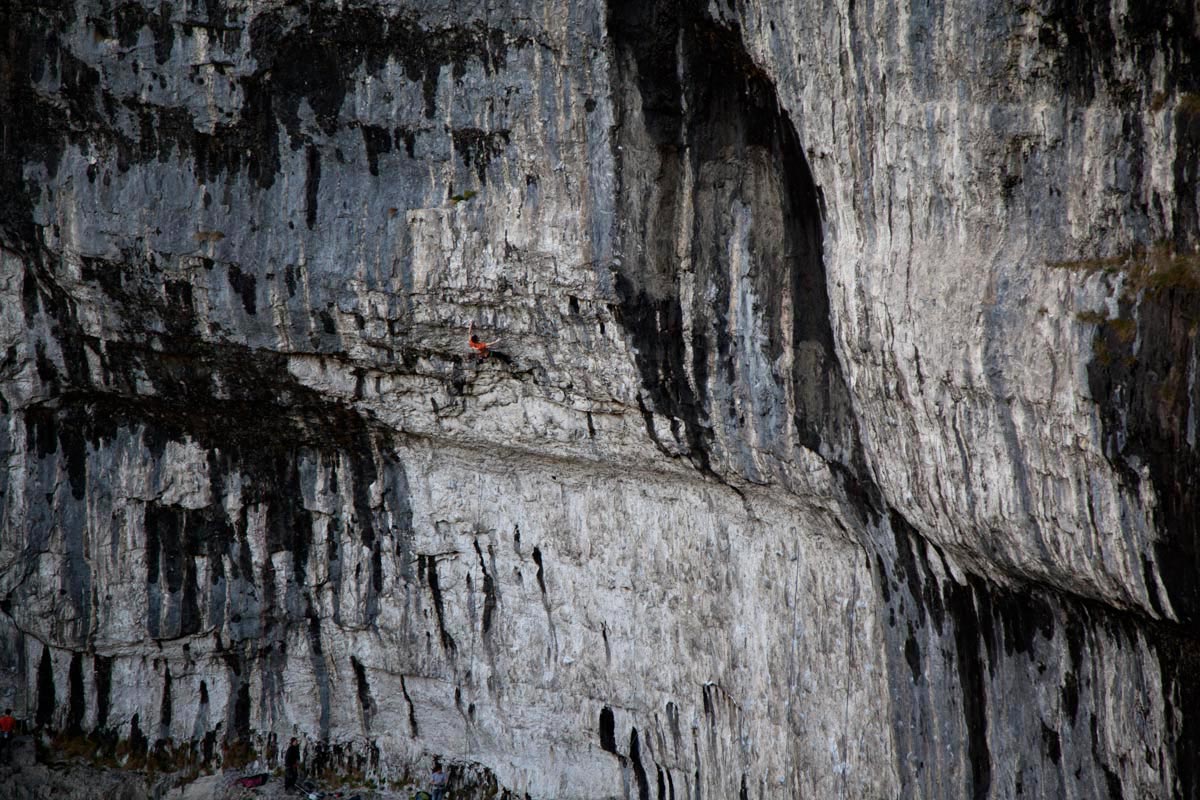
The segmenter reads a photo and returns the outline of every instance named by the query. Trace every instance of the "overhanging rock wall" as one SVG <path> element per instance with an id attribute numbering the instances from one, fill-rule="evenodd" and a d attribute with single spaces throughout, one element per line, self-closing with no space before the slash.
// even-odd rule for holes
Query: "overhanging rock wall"
<path id="1" fill-rule="evenodd" d="M 1197 752 L 1197 338 L 1200 226 L 1200 23 L 1193 5 L 1024 4 L 526 3 L 16 2 L 0 8 L 0 411 L 0 699 L 29 721 L 76 734 L 115 734 L 137 753 L 186 748 L 213 762 L 301 735 L 312 757 L 395 781 L 446 757 L 462 790 L 536 797 L 1195 797 Z M 503 342 L 486 362 L 466 356 L 468 322 Z"/>

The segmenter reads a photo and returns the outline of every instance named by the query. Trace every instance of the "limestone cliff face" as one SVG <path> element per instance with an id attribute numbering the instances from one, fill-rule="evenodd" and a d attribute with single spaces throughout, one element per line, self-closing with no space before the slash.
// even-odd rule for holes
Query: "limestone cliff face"
<path id="1" fill-rule="evenodd" d="M 462 792 L 539 798 L 1018 797 L 1200 797 L 1200 508 L 1200 386 L 1200 14 L 1194 4 L 772 2 L 355 2 L 16 0 L 0 7 L 0 597 L 0 701 L 49 729 L 119 737 L 137 753 L 187 749 L 214 763 L 247 744 L 273 764 L 280 738 L 301 734 L 312 758 L 398 780 L 445 756 Z M 468 322 L 503 342 L 485 362 L 467 356 Z"/>

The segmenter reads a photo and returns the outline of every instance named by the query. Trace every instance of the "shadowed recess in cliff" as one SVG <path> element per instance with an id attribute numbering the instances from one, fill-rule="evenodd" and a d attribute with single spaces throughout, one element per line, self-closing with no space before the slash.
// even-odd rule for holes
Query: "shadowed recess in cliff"
<path id="1" fill-rule="evenodd" d="M 1093 357 L 1088 366 L 1088 383 L 1103 425 L 1105 454 L 1136 496 L 1144 466 L 1159 500 L 1154 509 L 1159 538 L 1155 545 L 1157 571 L 1148 558 L 1144 566 L 1145 589 L 1157 614 L 1172 615 L 1194 628 L 1200 621 L 1200 493 L 1195 477 L 1200 471 L 1197 426 L 1200 415 L 1200 389 L 1194 377 L 1200 362 L 1200 340 L 1196 332 L 1200 315 L 1200 212 L 1200 6 L 1186 0 L 1132 5 L 1116 13 L 1107 1 L 1099 4 L 1077 0 L 1054 0 L 1044 13 L 1039 36 L 1055 57 L 1065 95 L 1079 104 L 1091 103 L 1098 94 L 1141 100 L 1148 109 L 1168 109 L 1175 142 L 1173 206 L 1164 208 L 1156 195 L 1154 213 L 1170 223 L 1161 242 L 1135 249 L 1124 266 L 1129 269 L 1115 317 L 1099 322 L 1093 340 Z M 1130 197 L 1143 196 L 1137 187 L 1148 168 L 1141 163 L 1143 147 L 1132 148 L 1130 170 L 1135 183 Z M 1145 114 L 1123 120 L 1126 137 L 1141 143 Z M 1143 80 L 1157 60 L 1166 63 L 1161 83 Z M 1113 57 L 1114 46 L 1127 51 L 1127 58 Z M 1138 68 L 1131 70 L 1117 67 L 1131 60 Z M 1168 597 L 1157 596 L 1160 580 Z"/>
<path id="2" fill-rule="evenodd" d="M 105 657 L 97 654 L 93 658 L 93 681 L 95 689 L 96 703 L 96 711 L 95 720 L 97 732 L 102 731 L 107 727 L 109 714 L 111 707 L 111 698 L 113 659 L 109 657 Z"/>
<path id="3" fill-rule="evenodd" d="M 83 654 L 75 651 L 71 658 L 68 674 L 68 705 L 65 729 L 68 734 L 81 735 L 83 731 L 83 722 L 85 717 L 86 707 L 83 672 Z"/>
<path id="4" fill-rule="evenodd" d="M 1115 608 L 1094 600 L 1030 585 L 1004 586 L 968 573 L 955 576 L 945 553 L 893 510 L 888 519 L 894 542 L 885 548 L 882 536 L 875 541 L 883 551 L 875 563 L 881 596 L 886 609 L 883 639 L 888 665 L 893 734 L 898 742 L 896 768 L 907 794 L 927 793 L 941 779 L 936 741 L 963 741 L 964 784 L 954 796 L 990 797 L 1011 779 L 1004 757 L 1008 745 L 1002 732 L 1027 728 L 1039 731 L 1040 754 L 1019 769 L 1031 794 L 1039 785 L 1047 796 L 1063 796 L 1063 786 L 1080 784 L 1106 788 L 1113 797 L 1126 796 L 1133 778 L 1121 764 L 1120 744 L 1096 739 L 1096 715 L 1081 712 L 1105 701 L 1110 689 L 1098 678 L 1097 652 L 1133 653 L 1145 645 L 1163 675 L 1136 688 L 1140 703 L 1163 706 L 1173 735 L 1147 743 L 1148 756 L 1172 769 L 1180 790 L 1174 796 L 1195 798 L 1198 726 L 1191 711 L 1199 698 L 1200 648 L 1193 629 Z M 932 685 L 957 688 L 961 717 L 929 715 L 932 675 Z M 1048 698 L 1060 711 L 1027 713 L 1045 703 Z M 1015 683 L 1001 678 L 1025 671 L 1029 678 Z"/>
<path id="5" fill-rule="evenodd" d="M 738 34 L 677 3 L 621 1 L 610 6 L 617 125 L 618 233 L 624 258 L 614 279 L 620 302 L 616 315 L 632 339 L 643 384 L 644 411 L 650 435 L 660 444 L 664 431 L 654 429 L 652 413 L 669 417 L 672 432 L 696 467 L 709 472 L 715 455 L 752 480 L 760 479 L 749 444 L 787 461 L 794 442 L 861 472 L 855 422 L 834 346 L 822 250 L 822 203 L 791 119 L 780 106 L 772 80 L 749 58 Z"/>
<path id="6" fill-rule="evenodd" d="M 603 750 L 617 755 L 615 735 L 615 720 L 613 711 L 610 707 L 604 706 L 601 710 L 599 716 L 599 733 L 600 745 Z"/>
<path id="7" fill-rule="evenodd" d="M 635 726 L 631 729 L 629 749 L 630 754 L 629 758 L 633 767 L 639 800 L 649 800 L 649 784 L 647 774 L 641 758 L 641 750 L 638 732 Z"/>
<path id="8" fill-rule="evenodd" d="M 174 712 L 173 705 L 173 679 L 170 669 L 170 664 L 166 663 L 164 667 L 164 677 L 159 719 L 159 732 L 158 737 L 159 741 L 170 740 L 170 728 Z"/>
<path id="9" fill-rule="evenodd" d="M 34 720 L 36 725 L 51 727 L 54 722 L 54 715 L 57 705 L 56 693 L 54 681 L 53 662 L 49 647 L 44 645 L 37 672 L 36 693 L 37 702 Z"/>
<path id="10" fill-rule="evenodd" d="M 1088 364 L 1088 381 L 1103 427 L 1105 453 L 1135 497 L 1141 492 L 1142 475 L 1147 475 L 1157 498 L 1153 511 L 1158 537 L 1154 544 L 1154 558 L 1144 560 L 1144 580 L 1156 612 L 1176 617 L 1194 635 L 1200 627 L 1200 483 L 1200 446 L 1197 441 L 1197 427 L 1200 422 L 1200 384 L 1195 379 L 1200 361 L 1200 259 L 1170 271 L 1150 274 L 1153 284 L 1135 297 L 1123 296 L 1118 303 L 1119 314 L 1098 324 L 1093 341 L 1093 358 Z M 1179 699 L 1179 714 L 1175 759 L 1184 797 L 1200 797 L 1200 718 L 1195 699 L 1200 697 L 1200 671 L 1178 667 L 1200 661 L 1200 648 L 1194 639 L 1183 640 L 1160 651 L 1164 674 L 1170 678 L 1165 690 Z M 1167 597 L 1158 597 L 1160 583 Z"/>
<path id="11" fill-rule="evenodd" d="M 356 689 L 364 731 L 370 732 L 371 728 L 371 721 L 375 708 L 375 703 L 372 697 L 368 678 L 365 666 L 355 657 L 351 655 L 351 664 L 355 677 Z"/>

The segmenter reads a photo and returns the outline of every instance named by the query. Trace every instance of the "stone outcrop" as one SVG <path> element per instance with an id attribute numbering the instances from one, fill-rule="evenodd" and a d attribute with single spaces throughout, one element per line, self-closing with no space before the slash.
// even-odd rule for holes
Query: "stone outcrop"
<path id="1" fill-rule="evenodd" d="M 0 701 L 43 730 L 93 740 L 131 766 L 158 758 L 277 764 L 288 736 L 302 736 L 309 764 L 394 781 L 420 779 L 435 754 L 450 764 L 457 797 L 1195 797 L 1200 791 L 1197 384 L 1200 305 L 1200 15 L 1193 4 L 773 2 L 273 2 L 269 0 L 12 0 L 0 19 Z M 468 355 L 468 323 L 501 342 L 487 360 Z"/>

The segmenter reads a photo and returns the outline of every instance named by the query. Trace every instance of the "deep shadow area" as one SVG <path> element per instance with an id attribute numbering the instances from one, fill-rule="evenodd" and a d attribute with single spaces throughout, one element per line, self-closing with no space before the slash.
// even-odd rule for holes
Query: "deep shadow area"
<path id="1" fill-rule="evenodd" d="M 821 200 L 791 118 L 780 106 L 772 80 L 749 58 L 737 30 L 723 27 L 685 3 L 620 1 L 611 5 L 609 23 L 614 45 L 619 232 L 623 260 L 616 276 L 618 318 L 636 344 L 648 429 L 657 442 L 663 435 L 650 427 L 651 412 L 672 419 L 672 434 L 698 469 L 710 472 L 715 448 L 737 449 L 753 439 L 787 459 L 790 440 L 859 471 L 855 425 L 833 340 L 823 259 Z M 744 453 L 724 452 L 744 472 L 752 472 Z M 795 404 L 788 410 L 789 389 Z"/>
<path id="2" fill-rule="evenodd" d="M 1119 315 L 1098 325 L 1093 342 L 1093 358 L 1088 364 L 1088 384 L 1103 426 L 1105 453 L 1133 495 L 1140 494 L 1144 468 L 1157 500 L 1153 515 L 1158 537 L 1154 544 L 1154 564 L 1147 558 L 1143 566 L 1152 601 L 1159 613 L 1172 614 L 1182 622 L 1186 633 L 1160 649 L 1166 693 L 1182 716 L 1172 721 L 1178 730 L 1175 759 L 1181 786 L 1178 796 L 1192 800 L 1200 796 L 1200 684 L 1200 481 L 1200 454 L 1195 437 L 1196 409 L 1200 407 L 1200 389 L 1194 377 L 1200 365 L 1200 288 L 1193 279 L 1171 285 L 1151 286 L 1136 302 L 1128 296 L 1119 301 Z M 1156 583 L 1161 582 L 1167 597 L 1157 597 Z"/>

